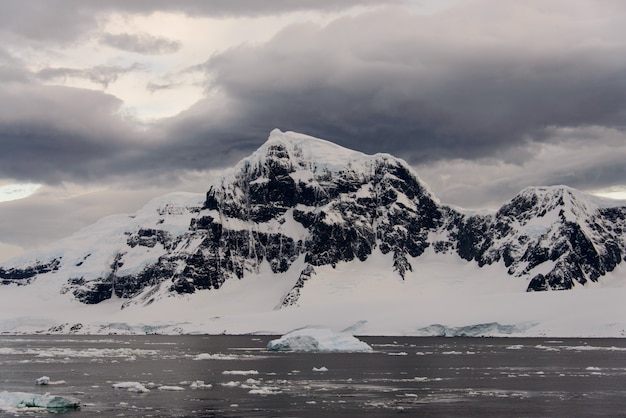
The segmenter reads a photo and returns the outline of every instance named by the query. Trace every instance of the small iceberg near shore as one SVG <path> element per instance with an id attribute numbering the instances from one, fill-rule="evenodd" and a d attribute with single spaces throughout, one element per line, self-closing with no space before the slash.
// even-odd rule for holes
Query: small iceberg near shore
<path id="1" fill-rule="evenodd" d="M 10 392 L 4 391 L 0 393 L 0 410 L 9 411 L 18 411 L 27 408 L 38 408 L 59 410 L 80 409 L 80 400 L 76 398 L 63 396 L 53 395 L 48 394 L 44 395 L 24 392 Z"/>
<path id="2" fill-rule="evenodd" d="M 267 346 L 268 350 L 275 351 L 325 352 L 367 352 L 372 351 L 372 347 L 349 334 L 343 333 L 335 333 L 329 329 L 321 328 L 305 328 L 290 332 L 277 339 L 270 341 Z"/>

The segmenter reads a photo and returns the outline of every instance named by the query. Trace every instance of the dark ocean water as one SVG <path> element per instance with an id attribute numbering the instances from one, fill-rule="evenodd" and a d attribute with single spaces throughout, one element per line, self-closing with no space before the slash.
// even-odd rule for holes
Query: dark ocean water
<path id="1" fill-rule="evenodd" d="M 0 336 L 0 391 L 46 393 L 79 398 L 82 404 L 81 410 L 64 412 L 61 416 L 203 417 L 384 417 L 389 416 L 462 417 L 529 417 L 626 416 L 626 339 L 545 339 L 366 337 L 360 338 L 374 347 L 374 353 L 278 353 L 265 351 L 269 336 L 38 336 Z M 151 391 L 143 393 L 113 388 L 114 383 L 137 382 Z M 43 375 L 60 384 L 37 386 L 35 380 Z M 17 415 L 49 415 L 44 410 Z M 212 385 L 193 389 L 192 381 Z M 15 416 L 14 412 L 0 411 L 0 416 Z"/>

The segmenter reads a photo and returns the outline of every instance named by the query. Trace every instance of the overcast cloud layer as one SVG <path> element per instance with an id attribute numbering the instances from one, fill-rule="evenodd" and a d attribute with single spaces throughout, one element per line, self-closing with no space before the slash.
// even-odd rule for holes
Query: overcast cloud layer
<path id="1" fill-rule="evenodd" d="M 203 191 L 212 171 L 230 165 L 262 144 L 273 128 L 303 132 L 369 153 L 389 152 L 410 162 L 442 201 L 468 207 L 498 206 L 527 185 L 566 184 L 589 191 L 612 187 L 626 187 L 626 34 L 626 3 L 619 0 L 453 1 L 249 1 L 39 1 L 1 1 L 0 17 L 0 182 L 31 182 L 45 185 L 32 198 L 0 204 L 0 242 L 26 247 L 65 235 L 105 214 L 136 209 L 146 198 L 172 189 Z"/>

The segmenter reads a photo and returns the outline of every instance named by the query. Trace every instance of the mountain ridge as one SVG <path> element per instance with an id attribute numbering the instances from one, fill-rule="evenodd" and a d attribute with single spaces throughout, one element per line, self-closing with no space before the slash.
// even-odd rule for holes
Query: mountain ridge
<path id="1" fill-rule="evenodd" d="M 119 298 L 121 307 L 148 305 L 165 297 L 220 289 L 224 283 L 259 273 L 265 263 L 274 275 L 289 275 L 287 290 L 275 297 L 278 308 L 297 306 L 299 298 L 323 266 L 363 262 L 377 252 L 389 256 L 388 271 L 402 280 L 411 273 L 427 248 L 438 254 L 451 254 L 481 267 L 501 263 L 515 280 L 527 280 L 527 291 L 564 290 L 599 280 L 622 262 L 626 249 L 626 207 L 584 194 L 567 186 L 527 187 L 494 213 L 472 213 L 441 203 L 407 163 L 388 154 L 368 155 L 301 134 L 273 130 L 267 142 L 212 184 L 205 195 L 177 193 L 154 199 L 133 215 L 117 215 L 104 219 L 45 250 L 19 257 L 0 265 L 0 284 L 26 286 L 44 279 L 65 296 L 90 305 Z"/>

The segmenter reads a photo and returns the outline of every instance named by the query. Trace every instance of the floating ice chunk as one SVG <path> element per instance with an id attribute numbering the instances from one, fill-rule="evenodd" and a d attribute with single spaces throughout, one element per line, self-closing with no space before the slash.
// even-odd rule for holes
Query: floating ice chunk
<path id="1" fill-rule="evenodd" d="M 50 381 L 50 378 L 47 376 L 43 376 L 41 377 L 36 379 L 35 381 L 37 385 L 48 385 Z"/>
<path id="2" fill-rule="evenodd" d="M 192 358 L 195 360 L 248 360 L 257 359 L 260 357 L 251 355 L 243 354 L 226 354 L 218 353 L 214 354 L 210 353 L 201 353 Z"/>
<path id="3" fill-rule="evenodd" d="M 159 386 L 158 389 L 164 391 L 182 391 L 186 390 L 184 388 L 180 386 L 168 385 L 161 385 L 163 386 Z"/>
<path id="4" fill-rule="evenodd" d="M 257 375 L 260 373 L 256 370 L 227 370 L 222 372 L 222 374 L 227 375 Z"/>
<path id="5" fill-rule="evenodd" d="M 73 397 L 69 397 L 53 395 L 44 395 L 21 392 L 10 392 L 4 391 L 0 393 L 0 410 L 17 410 L 25 408 L 65 409 L 80 409 L 80 400 Z"/>
<path id="6" fill-rule="evenodd" d="M 323 366 L 319 368 L 315 367 L 313 367 L 312 371 L 317 372 L 327 372 L 329 369 L 324 366 Z"/>
<path id="7" fill-rule="evenodd" d="M 282 392 L 279 387 L 273 386 L 265 386 L 267 387 L 262 387 L 256 388 L 249 390 L 248 394 L 267 395 L 279 394 L 282 393 Z"/>
<path id="8" fill-rule="evenodd" d="M 151 391 L 139 382 L 135 382 L 129 381 L 127 382 L 120 382 L 112 384 L 112 387 L 116 389 L 126 389 L 131 392 L 141 393 L 145 393 Z"/>
<path id="9" fill-rule="evenodd" d="M 212 388 L 212 385 L 210 384 L 205 384 L 205 382 L 201 380 L 200 380 L 192 382 L 190 385 L 189 385 L 192 390 L 204 389 L 208 389 Z"/>
<path id="10" fill-rule="evenodd" d="M 194 357 L 194 360 L 236 360 L 238 356 L 234 355 L 225 354 L 217 353 L 219 354 L 204 353 L 200 353 Z"/>
<path id="11" fill-rule="evenodd" d="M 59 385 L 66 384 L 66 381 L 64 380 L 55 381 L 51 381 L 49 377 L 47 376 L 43 376 L 35 380 L 36 384 L 39 385 Z"/>
<path id="12" fill-rule="evenodd" d="M 335 333 L 329 329 L 313 328 L 306 328 L 290 332 L 278 339 L 269 341 L 267 348 L 274 351 L 318 351 L 341 352 L 349 352 L 372 351 L 372 347 L 351 335 L 342 333 Z"/>

